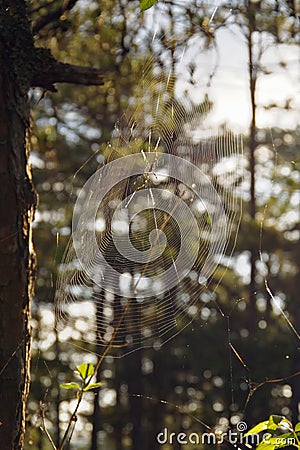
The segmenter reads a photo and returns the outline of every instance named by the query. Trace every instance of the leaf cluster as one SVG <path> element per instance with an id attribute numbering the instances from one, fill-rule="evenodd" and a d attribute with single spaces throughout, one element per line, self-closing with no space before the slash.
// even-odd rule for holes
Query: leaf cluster
<path id="1" fill-rule="evenodd" d="M 257 445 L 257 450 L 274 450 L 279 448 L 283 448 L 291 446 L 295 446 L 296 448 L 300 448 L 300 444 L 299 440 L 300 436 L 300 421 L 293 427 L 292 423 L 288 419 L 283 416 L 277 415 L 271 415 L 268 420 L 259 423 L 247 432 L 244 436 L 244 438 L 262 433 L 264 433 L 262 441 Z M 280 431 L 282 429 L 288 429 L 289 432 L 280 434 L 275 436 L 276 432 Z"/>
<path id="2" fill-rule="evenodd" d="M 76 382 L 69 382 L 60 384 L 60 387 L 64 389 L 74 389 L 78 391 L 78 393 L 82 393 L 93 389 L 97 389 L 104 384 L 100 382 L 91 383 L 91 379 L 93 378 L 95 371 L 93 364 L 89 363 L 81 364 L 77 366 L 74 372 L 75 375 L 79 376 L 81 380 L 81 385 Z"/>

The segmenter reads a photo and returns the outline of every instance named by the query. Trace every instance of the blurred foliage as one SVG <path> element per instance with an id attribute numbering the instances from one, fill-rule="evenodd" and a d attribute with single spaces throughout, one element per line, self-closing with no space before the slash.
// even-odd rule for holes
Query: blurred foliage
<path id="1" fill-rule="evenodd" d="M 224 274 L 222 268 L 217 269 L 209 294 L 201 293 L 202 309 L 197 319 L 174 339 L 161 348 L 143 350 L 120 359 L 106 357 L 98 376 L 105 383 L 99 393 L 87 392 L 77 426 L 73 448 L 85 450 L 91 448 L 94 400 L 99 401 L 100 407 L 98 435 L 99 449 L 114 450 L 128 449 L 151 450 L 160 449 L 155 437 L 166 425 L 171 432 L 204 432 L 201 420 L 214 429 L 233 427 L 243 418 L 249 419 L 249 426 L 275 412 L 297 421 L 298 395 L 297 378 L 288 378 L 299 370 L 299 339 L 289 324 L 300 330 L 299 301 L 299 223 L 296 212 L 299 202 L 296 192 L 299 180 L 299 161 L 297 152 L 300 142 L 299 131 L 276 128 L 257 130 L 256 141 L 257 218 L 254 223 L 248 216 L 249 169 L 246 165 L 242 182 L 243 214 L 235 250 L 230 267 Z M 82 0 L 38 30 L 36 40 L 40 46 L 48 47 L 59 60 L 75 64 L 96 66 L 103 70 L 106 81 L 103 87 L 58 86 L 58 92 L 52 95 L 35 88 L 30 94 L 33 124 L 31 161 L 39 202 L 34 231 L 34 238 L 38 261 L 36 292 L 33 308 L 32 384 L 28 406 L 27 449 L 50 449 L 46 438 L 38 428 L 41 424 L 40 401 L 46 410 L 47 426 L 56 440 L 66 427 L 75 401 L 58 387 L 69 380 L 72 369 L 82 363 L 96 363 L 92 348 L 70 347 L 56 334 L 53 301 L 57 270 L 71 233 L 71 219 L 74 202 L 81 186 L 110 153 L 109 144 L 115 125 L 134 97 L 145 57 L 155 50 L 151 46 L 153 32 L 147 25 L 147 16 L 139 13 L 140 1 L 109 0 L 86 2 Z M 231 15 L 222 4 L 215 13 L 213 23 L 209 22 L 211 8 L 201 2 L 158 2 L 154 9 L 172 24 L 160 34 L 171 46 L 169 37 L 180 27 L 188 34 L 200 33 L 202 49 L 217 45 L 215 38 L 220 28 L 232 26 L 232 20 L 247 36 L 248 22 L 254 18 L 258 37 L 272 39 L 272 45 L 294 45 L 296 17 L 294 2 L 260 1 L 253 2 L 250 19 L 245 6 L 232 1 Z M 248 308 L 249 290 L 248 285 L 249 249 L 255 244 L 257 249 L 257 285 L 255 314 Z M 56 1 L 34 0 L 29 4 L 33 27 L 39 28 L 42 19 L 55 12 L 60 3 Z M 72 337 L 78 344 L 84 330 L 79 323 Z M 143 439 L 143 448 L 136 447 L 138 439 Z M 247 158 L 248 136 L 245 136 L 245 154 Z M 260 182 L 270 181 L 266 188 L 260 188 Z M 272 293 L 273 299 L 266 290 L 265 279 Z M 272 70 L 262 65 L 261 73 Z"/>

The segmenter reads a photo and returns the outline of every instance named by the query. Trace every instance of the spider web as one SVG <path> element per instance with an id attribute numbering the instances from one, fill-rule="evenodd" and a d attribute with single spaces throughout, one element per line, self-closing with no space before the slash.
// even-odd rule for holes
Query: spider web
<path id="1" fill-rule="evenodd" d="M 177 38 L 177 45 L 161 47 L 161 40 L 153 41 L 152 54 L 145 63 L 140 83 L 127 111 L 116 125 L 106 152 L 106 164 L 94 173 L 79 194 L 73 213 L 73 233 L 60 268 L 55 300 L 58 325 L 59 330 L 75 326 L 79 311 L 85 311 L 89 331 L 74 345 L 91 344 L 100 355 L 108 348 L 118 348 L 114 355 L 121 356 L 143 347 L 159 347 L 188 325 L 203 307 L 203 296 L 213 297 L 213 290 L 220 281 L 226 269 L 224 254 L 230 255 L 233 249 L 241 213 L 240 198 L 236 194 L 236 188 L 242 177 L 242 139 L 225 128 L 211 130 L 206 122 L 214 106 L 204 94 L 198 100 L 195 95 L 201 84 L 192 61 L 197 41 L 185 37 Z M 225 161 L 230 169 L 220 170 Z"/>

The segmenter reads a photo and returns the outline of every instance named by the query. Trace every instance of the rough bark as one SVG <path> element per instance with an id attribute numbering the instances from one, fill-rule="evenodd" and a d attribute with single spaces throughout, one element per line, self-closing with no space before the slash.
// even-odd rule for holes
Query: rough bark
<path id="1" fill-rule="evenodd" d="M 29 110 L 26 97 L 29 85 L 24 74 L 18 78 L 16 52 L 18 48 L 11 48 L 12 41 L 17 46 L 20 42 L 16 32 L 16 26 L 20 26 L 20 34 L 26 26 L 24 11 L 20 2 L 15 2 L 20 9 L 18 18 L 13 16 L 14 12 L 10 10 L 9 6 L 1 2 L 0 43 L 0 201 L 0 422 L 0 441 L 2 450 L 21 449 L 23 445 L 25 426 L 25 408 L 29 385 L 30 320 L 30 301 L 35 263 L 31 237 L 31 224 L 33 217 L 36 199 L 32 184 L 30 169 L 28 162 L 28 148 Z"/>

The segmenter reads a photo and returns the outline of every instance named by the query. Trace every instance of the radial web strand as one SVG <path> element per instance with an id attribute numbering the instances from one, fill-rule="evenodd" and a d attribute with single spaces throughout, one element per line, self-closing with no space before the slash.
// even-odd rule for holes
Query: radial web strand
<path id="1" fill-rule="evenodd" d="M 196 70 L 190 83 L 190 70 L 197 41 L 184 39 L 177 47 L 161 49 L 158 44 L 145 64 L 140 83 L 127 111 L 117 122 L 105 155 L 106 163 L 90 177 L 78 196 L 73 215 L 73 233 L 59 271 L 56 295 L 56 311 L 59 330 L 74 327 L 79 316 L 84 316 L 89 328 L 74 345 L 86 346 L 101 355 L 108 345 L 113 349 L 113 354 L 120 356 L 143 347 L 160 346 L 189 324 L 203 307 L 202 295 L 214 298 L 213 289 L 220 281 L 226 269 L 226 257 L 232 253 L 241 213 L 240 200 L 236 193 L 236 188 L 242 177 L 242 139 L 225 128 L 211 130 L 205 122 L 214 107 L 197 83 Z"/>

